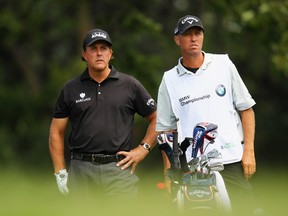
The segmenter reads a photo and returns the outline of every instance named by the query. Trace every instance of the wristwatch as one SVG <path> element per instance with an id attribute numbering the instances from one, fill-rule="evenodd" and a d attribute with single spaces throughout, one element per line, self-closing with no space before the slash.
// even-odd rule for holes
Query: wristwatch
<path id="1" fill-rule="evenodd" d="M 146 143 L 142 143 L 139 145 L 143 146 L 143 148 L 149 151 L 150 151 L 151 147 L 150 144 Z"/>

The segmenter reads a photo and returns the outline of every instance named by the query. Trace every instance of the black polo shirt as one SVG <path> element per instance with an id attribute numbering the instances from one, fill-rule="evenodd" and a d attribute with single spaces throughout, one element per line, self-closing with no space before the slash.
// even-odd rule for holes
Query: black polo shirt
<path id="1" fill-rule="evenodd" d="M 147 116 L 156 110 L 156 106 L 155 102 L 140 82 L 133 77 L 117 71 L 111 66 L 111 71 L 107 79 L 99 83 L 90 78 L 87 69 L 79 76 L 74 79 L 67 82 L 64 86 L 57 100 L 54 114 L 54 118 L 64 118 L 69 117 L 72 129 L 69 139 L 69 146 L 71 151 L 85 153 L 93 153 L 114 154 L 120 150 L 129 151 L 132 147 L 132 132 L 134 121 L 134 114 L 137 113 L 143 117 Z"/>

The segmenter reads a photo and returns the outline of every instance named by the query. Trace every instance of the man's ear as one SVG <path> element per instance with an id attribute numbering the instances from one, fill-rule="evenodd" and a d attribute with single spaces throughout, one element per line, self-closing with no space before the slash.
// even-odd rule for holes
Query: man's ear
<path id="1" fill-rule="evenodd" d="M 85 61 L 86 61 L 86 55 L 84 54 L 86 54 L 84 50 L 82 52 L 81 59 Z"/>
<path id="2" fill-rule="evenodd" d="M 180 45 L 179 36 L 177 34 L 175 37 L 174 35 L 174 40 L 177 45 L 179 46 Z"/>
<path id="3" fill-rule="evenodd" d="M 115 57 L 113 57 L 113 52 L 112 48 L 110 48 L 111 52 L 110 60 L 111 60 Z"/>

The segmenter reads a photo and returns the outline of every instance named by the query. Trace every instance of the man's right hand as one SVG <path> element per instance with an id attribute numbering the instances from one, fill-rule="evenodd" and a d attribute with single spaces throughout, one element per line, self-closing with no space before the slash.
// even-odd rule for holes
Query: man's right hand
<path id="1" fill-rule="evenodd" d="M 54 173 L 54 174 L 56 178 L 57 183 L 59 191 L 64 195 L 67 195 L 69 192 L 69 190 L 67 186 L 68 177 L 68 173 L 67 173 L 66 169 L 60 169 L 58 173 Z"/>

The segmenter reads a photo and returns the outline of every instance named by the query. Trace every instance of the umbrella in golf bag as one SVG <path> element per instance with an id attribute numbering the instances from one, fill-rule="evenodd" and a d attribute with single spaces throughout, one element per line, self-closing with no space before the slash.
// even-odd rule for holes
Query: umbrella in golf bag
<path id="1" fill-rule="evenodd" d="M 180 148 L 179 149 L 178 138 L 178 133 L 179 132 L 175 131 L 171 133 L 173 134 L 162 134 L 158 135 L 157 139 L 159 144 L 158 147 L 159 149 L 164 151 L 168 158 L 171 165 L 171 172 L 173 176 L 173 180 L 174 182 L 178 182 L 180 178 L 182 173 L 181 170 L 180 156 L 182 155 L 182 152 Z"/>

